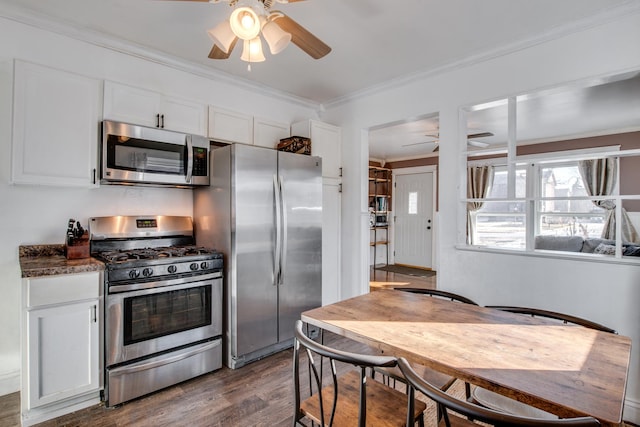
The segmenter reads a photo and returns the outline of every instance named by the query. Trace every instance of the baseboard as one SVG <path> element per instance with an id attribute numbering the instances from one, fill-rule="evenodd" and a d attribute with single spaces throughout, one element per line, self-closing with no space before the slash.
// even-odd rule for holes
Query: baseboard
<path id="1" fill-rule="evenodd" d="M 0 375 L 0 396 L 2 396 L 16 392 L 20 390 L 20 370 L 10 372 Z"/>
<path id="2" fill-rule="evenodd" d="M 636 425 L 640 425 L 640 401 L 630 399 L 626 398 L 625 401 L 623 416 L 623 420 L 632 423 Z"/>

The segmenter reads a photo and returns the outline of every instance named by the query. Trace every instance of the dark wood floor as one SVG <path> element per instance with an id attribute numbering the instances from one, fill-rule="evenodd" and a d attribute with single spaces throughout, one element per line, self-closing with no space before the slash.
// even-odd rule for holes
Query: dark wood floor
<path id="1" fill-rule="evenodd" d="M 289 349 L 248 365 L 238 370 L 222 369 L 113 408 L 98 405 L 39 424 L 38 427 L 86 426 L 99 427 L 134 426 L 188 426 L 192 427 L 209 426 L 257 426 L 272 427 L 292 425 L 293 398 L 292 373 L 292 350 Z M 0 427 L 19 426 L 20 397 L 18 392 L 0 397 Z M 435 280 L 384 272 L 375 269 L 371 275 L 373 282 L 435 287 Z M 354 351 L 365 351 L 362 345 L 341 338 L 329 337 L 332 342 Z"/>
<path id="2" fill-rule="evenodd" d="M 435 289 L 437 284 L 435 275 L 430 277 L 421 277 L 389 272 L 377 269 L 370 269 L 370 288 L 372 291 L 381 289 L 399 287 L 415 287 L 420 288 Z"/>

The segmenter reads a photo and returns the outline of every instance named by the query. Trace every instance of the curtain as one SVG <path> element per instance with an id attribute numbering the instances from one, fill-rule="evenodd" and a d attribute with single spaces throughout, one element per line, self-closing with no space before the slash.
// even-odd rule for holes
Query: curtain
<path id="1" fill-rule="evenodd" d="M 601 196 L 612 195 L 616 184 L 617 166 L 617 161 L 613 158 L 586 160 L 579 162 L 579 169 L 588 195 L 592 197 Z M 616 221 L 615 210 L 616 206 L 614 200 L 594 200 L 593 204 L 607 210 L 604 228 L 601 237 L 607 239 L 615 239 L 616 225 Z M 639 241 L 638 235 L 629 218 L 626 210 L 622 207 L 622 241 L 625 243 Z"/>
<path id="2" fill-rule="evenodd" d="M 492 182 L 493 176 L 493 166 L 469 166 L 467 169 L 467 199 L 482 199 L 486 197 Z M 472 213 L 477 211 L 483 206 L 484 202 L 480 201 L 467 202 L 467 243 L 473 245 L 475 238 L 476 225 Z"/>

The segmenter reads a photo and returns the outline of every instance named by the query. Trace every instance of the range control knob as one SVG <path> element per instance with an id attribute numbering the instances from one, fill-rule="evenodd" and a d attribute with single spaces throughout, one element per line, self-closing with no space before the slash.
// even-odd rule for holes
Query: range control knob
<path id="1" fill-rule="evenodd" d="M 153 272 L 153 269 L 151 268 L 144 268 L 142 272 L 142 273 L 144 277 L 148 277 L 152 276 Z"/>
<path id="2" fill-rule="evenodd" d="M 129 273 L 129 277 L 132 279 L 136 279 L 140 276 L 140 272 L 137 270 L 131 270 Z"/>
<path id="3" fill-rule="evenodd" d="M 199 269 L 199 265 L 196 263 L 191 263 L 190 266 L 190 270 L 195 271 Z"/>
<path id="4" fill-rule="evenodd" d="M 174 265 L 170 265 L 169 267 L 168 265 L 167 271 L 171 274 L 172 274 L 176 273 L 177 269 L 178 268 Z"/>
<path id="5" fill-rule="evenodd" d="M 203 269 L 203 270 L 208 268 L 208 266 L 207 262 L 203 262 L 200 264 L 200 268 Z"/>

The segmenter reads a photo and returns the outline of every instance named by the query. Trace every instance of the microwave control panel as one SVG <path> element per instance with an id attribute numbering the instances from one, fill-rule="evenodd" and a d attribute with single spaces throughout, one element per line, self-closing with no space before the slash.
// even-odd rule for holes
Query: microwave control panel
<path id="1" fill-rule="evenodd" d="M 192 176 L 208 176 L 208 150 L 205 148 L 197 147 L 193 147 L 193 167 Z"/>

